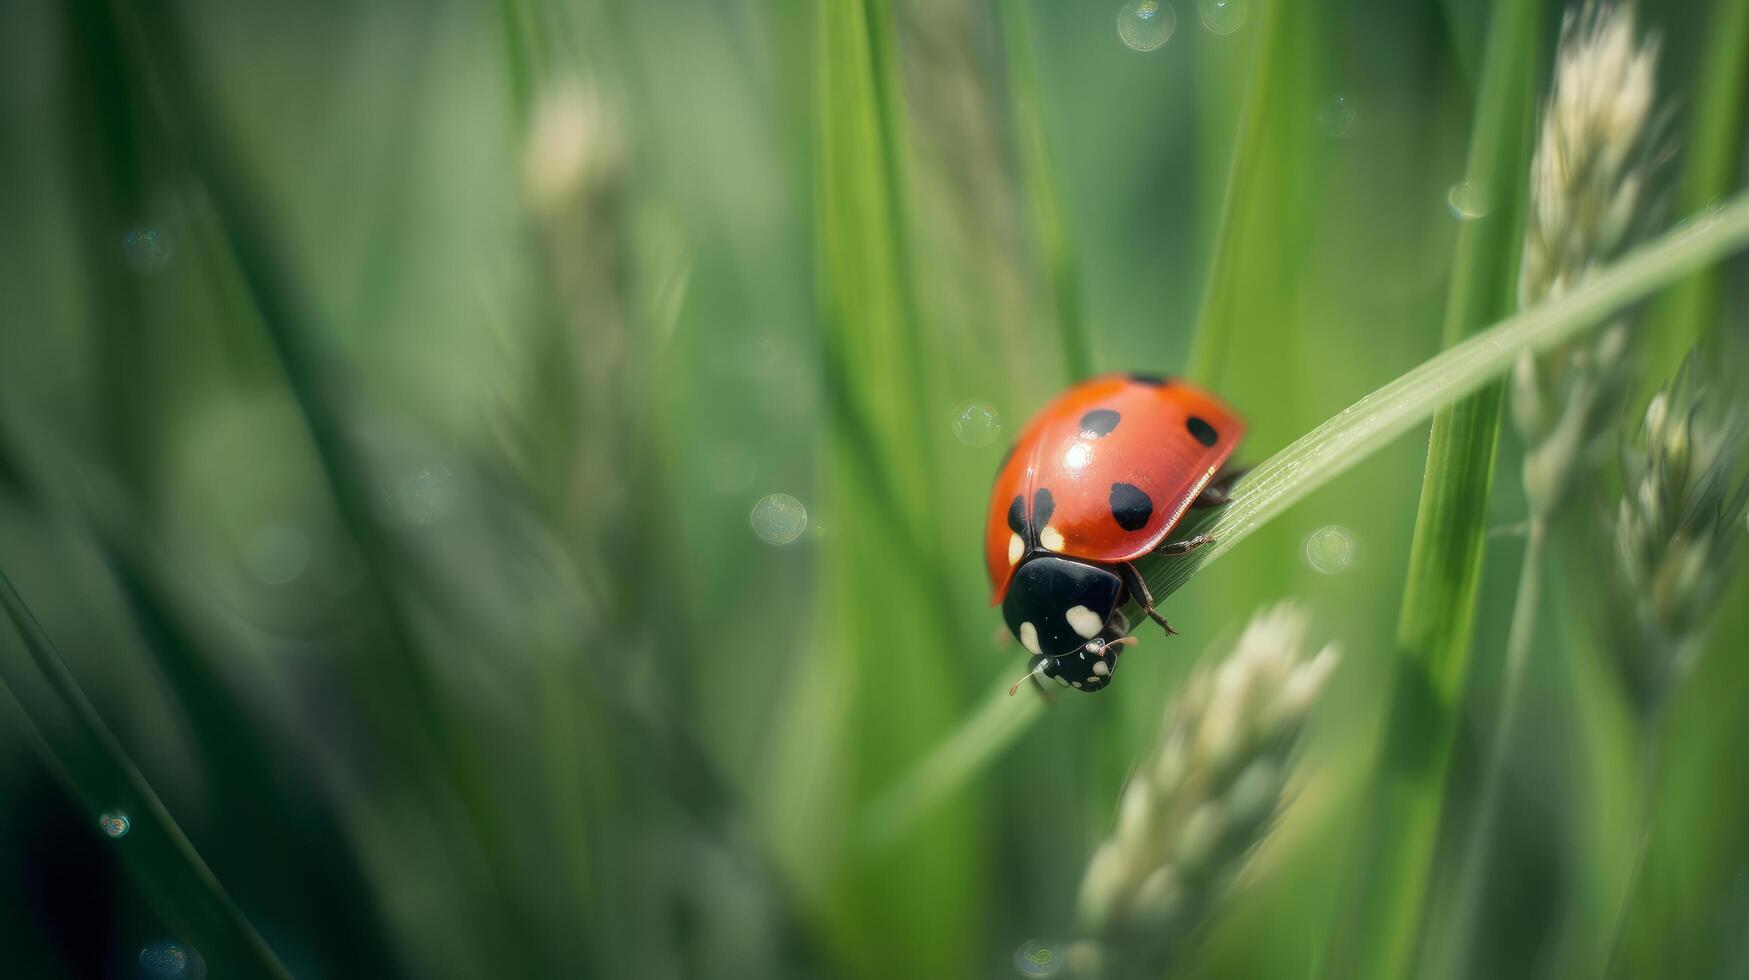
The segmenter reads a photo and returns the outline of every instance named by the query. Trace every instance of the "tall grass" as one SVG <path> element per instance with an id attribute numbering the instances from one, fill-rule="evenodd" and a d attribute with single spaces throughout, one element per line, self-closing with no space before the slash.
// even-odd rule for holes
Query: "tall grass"
<path id="1" fill-rule="evenodd" d="M 1469 399 L 1441 409 L 1434 415 L 1397 636 L 1398 650 L 1390 703 L 1370 792 L 1372 806 L 1357 840 L 1357 891 L 1343 919 L 1348 925 L 1326 968 L 1338 975 L 1400 976 L 1407 968 L 1433 866 L 1443 780 L 1461 724 L 1458 710 L 1475 628 L 1504 385 L 1495 383 Z M 1497 3 L 1493 7 L 1463 187 L 1479 198 L 1465 203 L 1471 214 L 1459 230 L 1441 339 L 1449 346 L 1513 308 L 1518 255 L 1523 235 L 1523 174 L 1528 164 L 1541 9 L 1536 3 Z"/>
<path id="2" fill-rule="evenodd" d="M 1589 420 L 1620 418 L 1691 344 L 1739 374 L 1737 255 L 1749 242 L 1742 176 L 1746 16 L 1734 2 L 1641 10 L 1666 47 L 1660 97 L 1672 108 L 1643 191 L 1672 228 L 1551 296 L 1516 303 L 1529 125 L 1563 5 L 1175 0 L 1152 7 L 985 0 L 669 4 L 542 0 L 428 7 L 75 2 L 0 6 L 0 214 L 0 567 L 2 713 L 22 736 L 0 746 L 0 940 L 20 976 L 139 972 L 141 950 L 172 938 L 225 976 L 1003 976 L 1071 962 L 1111 976 L 1732 975 L 1742 972 L 1749 793 L 1729 778 L 1744 731 L 1744 548 L 1666 547 L 1655 508 L 1618 498 L 1649 473 L 1595 445 L 1520 592 L 1521 495 L 1493 471 L 1547 453 L 1548 416 L 1499 441 L 1500 380 L 1517 362 L 1638 336 L 1647 357 L 1594 398 Z M 1249 421 L 1240 493 L 1199 527 L 1215 544 L 1143 569 L 1183 636 L 1145 635 L 1110 693 L 1007 696 L 1022 659 L 988 604 L 979 548 L 990 473 L 1033 411 L 1069 380 L 1107 369 L 1182 374 L 1214 389 Z M 1696 623 L 1676 659 L 1627 658 L 1615 617 L 1651 595 Z M 1468 730 L 1501 717 L 1499 649 L 1519 601 L 1520 723 L 1478 756 Z M 1619 591 L 1614 553 L 1580 547 L 1621 529 L 1645 581 L 1680 578 L 1685 588 Z M 1500 787 L 1482 862 L 1459 861 L 1485 779 Z M 1245 618 L 1284 599 L 1308 614 L 1263 644 Z M 1341 643 L 1342 669 L 1285 656 L 1303 634 Z M 1154 50 L 1127 47 L 1117 17 L 1176 27 Z M 1638 690 L 1649 666 L 1678 663 L 1655 719 Z M 755 503 L 782 492 L 806 506 L 778 529 Z M 129 832 L 110 839 L 98 815 L 126 811 Z M 1718 540 L 1743 524 L 1719 505 Z"/>
<path id="3" fill-rule="evenodd" d="M 0 572 L 0 598 L 18 646 L 22 646 L 35 674 L 13 665 L 0 679 L 0 689 L 36 750 L 76 798 L 94 826 L 100 818 L 120 817 L 119 827 L 103 831 L 120 843 L 121 860 L 164 917 L 199 948 L 215 969 L 273 977 L 290 976 L 231 899 L 90 702 L 11 581 Z"/>

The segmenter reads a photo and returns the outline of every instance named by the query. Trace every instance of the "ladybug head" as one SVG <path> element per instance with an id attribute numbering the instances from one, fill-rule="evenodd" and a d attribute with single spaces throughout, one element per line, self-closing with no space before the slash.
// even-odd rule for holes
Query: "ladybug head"
<path id="1" fill-rule="evenodd" d="M 1117 613 L 1115 622 L 1099 635 L 1068 654 L 1059 657 L 1035 656 L 1029 663 L 1032 676 L 1054 679 L 1059 685 L 1089 692 L 1101 690 L 1111 683 L 1120 653 L 1124 646 L 1137 642 L 1135 638 L 1125 635 L 1128 625 L 1121 613 Z"/>
<path id="2" fill-rule="evenodd" d="M 1017 567 L 1003 602 L 1003 616 L 1009 628 L 1031 655 L 1058 658 L 1079 652 L 1094 653 L 1095 640 L 1102 646 L 1115 617 L 1121 623 L 1120 607 L 1125 593 L 1119 576 L 1104 566 L 1051 554 L 1036 554 Z"/>

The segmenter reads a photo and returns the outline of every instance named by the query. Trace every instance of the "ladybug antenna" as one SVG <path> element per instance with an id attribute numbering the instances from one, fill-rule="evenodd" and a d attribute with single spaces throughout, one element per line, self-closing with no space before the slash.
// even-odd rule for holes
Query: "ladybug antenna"
<path id="1" fill-rule="evenodd" d="M 1014 684 L 1008 692 L 1010 697 L 1015 696 L 1019 687 L 1029 679 L 1034 679 L 1042 673 L 1045 663 L 1042 659 L 1037 666 L 1036 666 Z"/>

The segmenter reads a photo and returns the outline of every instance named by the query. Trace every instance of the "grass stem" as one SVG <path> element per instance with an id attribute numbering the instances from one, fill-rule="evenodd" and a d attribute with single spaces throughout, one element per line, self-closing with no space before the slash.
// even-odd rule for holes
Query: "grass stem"
<path id="1" fill-rule="evenodd" d="M 1636 833 L 1633 855 L 1609 933 L 1609 945 L 1600 976 L 1606 978 L 1616 975 L 1625 938 L 1627 923 L 1634 904 L 1652 836 L 1657 787 L 1662 766 L 1662 749 L 1667 715 L 1665 699 L 1659 699 L 1642 726 L 1634 810 L 1631 816 Z"/>
<path id="2" fill-rule="evenodd" d="M 181 929 L 219 975 L 291 976 L 244 916 L 87 697 L 40 624 L 4 572 L 0 570 L 0 603 L 37 672 L 37 678 L 0 675 L 0 694 L 14 705 L 25 726 L 27 738 L 96 826 L 99 812 L 113 810 L 125 814 L 129 822 L 117 854 L 164 920 Z M 25 692 L 43 691 L 41 698 Z"/>
<path id="3" fill-rule="evenodd" d="M 1454 915 L 1444 937 L 1436 935 L 1432 950 L 1433 962 L 1449 964 L 1442 975 L 1454 978 L 1469 977 L 1490 867 L 1493 863 L 1493 845 L 1505 778 L 1510 763 L 1508 750 L 1518 726 L 1522 705 L 1524 676 L 1534 642 L 1541 603 L 1542 565 L 1548 537 L 1547 521 L 1535 517 L 1530 522 L 1503 667 L 1498 711 L 1486 743 L 1484 768 L 1478 801 L 1468 818 L 1469 830 L 1459 858 Z"/>
<path id="4" fill-rule="evenodd" d="M 1089 377 L 1093 370 L 1089 341 L 1082 321 L 1078 264 L 1059 195 L 1047 137 L 1032 44 L 1032 26 L 1024 0 L 1005 0 L 999 3 L 1004 54 L 1025 194 L 1040 257 L 1048 270 L 1064 367 L 1071 381 Z"/>

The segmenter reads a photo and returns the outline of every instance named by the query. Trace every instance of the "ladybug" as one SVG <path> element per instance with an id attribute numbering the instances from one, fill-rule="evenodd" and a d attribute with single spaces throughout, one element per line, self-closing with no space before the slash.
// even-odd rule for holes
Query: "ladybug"
<path id="1" fill-rule="evenodd" d="M 1058 396 L 1029 421 L 999 468 L 990 499 L 985 536 L 986 561 L 993 592 L 992 605 L 1001 604 L 1006 625 L 1032 657 L 1028 678 L 1049 677 L 1064 686 L 1092 692 L 1109 686 L 1121 648 L 1136 642 L 1122 609 L 1130 598 L 1169 634 L 1175 632 L 1159 611 L 1134 561 L 1149 554 L 1184 554 L 1214 540 L 1206 536 L 1165 543 L 1188 508 L 1222 505 L 1243 471 L 1221 471 L 1244 432 L 1244 422 L 1212 394 L 1179 380 L 1146 374 L 1109 374 L 1081 382 Z"/>

